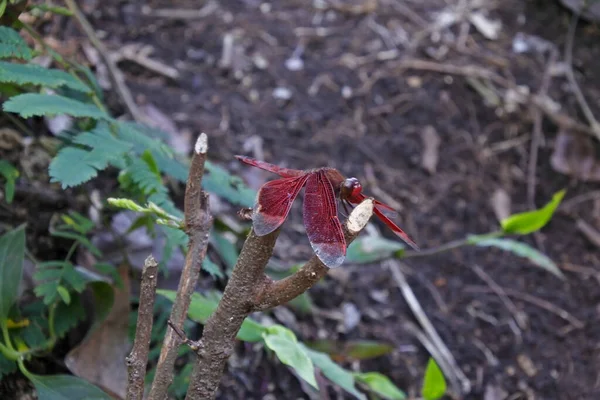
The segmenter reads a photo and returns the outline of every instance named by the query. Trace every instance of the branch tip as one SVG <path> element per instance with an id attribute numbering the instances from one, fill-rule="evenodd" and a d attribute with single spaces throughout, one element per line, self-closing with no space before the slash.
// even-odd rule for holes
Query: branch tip
<path id="1" fill-rule="evenodd" d="M 355 233 L 360 232 L 367 224 L 369 220 L 373 215 L 374 205 L 372 198 L 367 198 L 353 209 L 348 218 L 347 227 L 350 232 Z"/>
<path id="2" fill-rule="evenodd" d="M 208 142 L 207 144 L 208 139 L 206 134 L 204 132 L 199 135 L 194 148 L 196 154 L 203 154 L 207 153 L 208 147 Z"/>

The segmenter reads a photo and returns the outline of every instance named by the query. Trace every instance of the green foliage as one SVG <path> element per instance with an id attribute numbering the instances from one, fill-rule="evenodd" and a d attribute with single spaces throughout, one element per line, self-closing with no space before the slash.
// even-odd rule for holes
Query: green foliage
<path id="1" fill-rule="evenodd" d="M 44 400 L 65 400 L 78 399 L 101 400 L 111 400 L 111 397 L 97 387 L 80 378 L 69 375 L 49 375 L 45 376 L 28 373 L 26 375 L 35 387 L 39 399 Z"/>
<path id="2" fill-rule="evenodd" d="M 537 210 L 515 214 L 501 221 L 501 225 L 504 233 L 511 234 L 520 234 L 522 235 L 532 233 L 539 230 L 547 224 L 551 219 L 556 209 L 562 200 L 566 192 L 565 190 L 561 190 L 553 195 L 553 199 L 542 208 Z"/>
<path id="3" fill-rule="evenodd" d="M 0 58 L 18 58 L 26 60 L 30 60 L 33 56 L 33 53 L 23 38 L 14 30 L 8 27 L 0 26 Z"/>
<path id="4" fill-rule="evenodd" d="M 131 149 L 132 145 L 117 138 L 113 137 L 106 123 L 99 123 L 93 130 L 79 134 L 72 141 L 73 146 L 63 148 L 52 161 L 49 168 L 51 182 L 60 182 L 64 190 L 68 187 L 76 186 L 96 176 L 98 172 L 105 169 L 109 164 L 113 165 L 122 160 L 126 153 Z M 73 147 L 79 145 L 83 147 Z"/>
<path id="5" fill-rule="evenodd" d="M 556 264 L 547 256 L 530 246 L 524 243 L 509 239 L 495 238 L 481 238 L 477 236 L 472 236 L 468 239 L 470 243 L 482 247 L 494 247 L 511 252 L 519 256 L 526 258 L 534 264 L 552 273 L 561 279 L 565 279 L 565 277 Z"/>
<path id="6" fill-rule="evenodd" d="M 38 263 L 34 278 L 37 284 L 34 290 L 36 296 L 42 298 L 44 303 L 48 305 L 55 303 L 61 297 L 64 301 L 65 297 L 59 293 L 66 291 L 68 286 L 72 290 L 79 293 L 84 290 L 87 282 L 80 273 L 76 271 L 72 263 L 68 261 L 49 261 Z"/>
<path id="7" fill-rule="evenodd" d="M 25 227 L 21 226 L 0 236 L 0 326 L 5 324 L 5 321 L 9 314 L 11 308 L 17 300 L 19 284 L 21 280 L 25 249 Z"/>
<path id="8" fill-rule="evenodd" d="M 205 175 L 203 179 L 203 185 L 206 190 L 224 198 L 237 205 L 245 207 L 249 207 L 253 206 L 256 196 L 256 192 L 246 186 L 240 178 L 230 174 L 223 168 L 206 161 L 205 170 Z"/>
<path id="9" fill-rule="evenodd" d="M 17 364 L 14 360 L 10 360 L 7 358 L 0 352 L 0 380 L 5 375 L 15 372 L 17 369 Z"/>
<path id="10" fill-rule="evenodd" d="M 33 10 L 39 10 L 43 12 L 50 12 L 54 14 L 66 16 L 71 16 L 74 14 L 68 9 L 63 7 L 43 4 L 32 4 L 30 8 Z"/>
<path id="11" fill-rule="evenodd" d="M 245 318 L 241 328 L 237 335 L 237 339 L 247 342 L 256 342 L 263 341 L 267 347 L 274 351 L 283 363 L 295 369 L 299 376 L 312 385 L 311 379 L 314 379 L 314 366 L 318 367 L 326 377 L 360 400 L 366 400 L 365 396 L 356 389 L 355 384 L 363 377 L 362 383 L 370 390 L 384 397 L 394 393 L 403 393 L 383 376 L 378 374 L 357 375 L 344 369 L 337 364 L 325 353 L 311 349 L 297 340 L 293 332 L 280 325 L 266 326 L 250 318 Z M 194 291 L 187 316 L 193 321 L 204 324 L 217 307 L 221 295 L 217 291 L 205 296 Z M 173 302 L 177 295 L 176 291 L 158 289 L 157 294 L 168 299 Z M 309 357 L 310 365 L 305 357 Z M 395 397 L 386 397 L 392 399 Z"/>
<path id="12" fill-rule="evenodd" d="M 5 186 L 4 198 L 8 204 L 11 204 L 14 197 L 14 195 L 16 180 L 19 176 L 19 171 L 11 164 L 5 160 L 0 160 L 0 175 L 2 175 L 6 181 Z"/>
<path id="13" fill-rule="evenodd" d="M 405 393 L 399 389 L 385 376 L 376 372 L 368 372 L 366 373 L 355 373 L 354 376 L 357 382 L 359 382 L 365 385 L 373 392 L 385 399 L 394 400 L 402 400 L 406 399 Z"/>
<path id="14" fill-rule="evenodd" d="M 433 358 L 429 358 L 425 373 L 423 385 L 421 391 L 422 396 L 426 400 L 436 400 L 442 397 L 446 392 L 447 385 L 443 374 L 439 367 Z"/>
<path id="15" fill-rule="evenodd" d="M 335 358 L 347 358 L 355 360 L 362 360 L 379 357 L 390 353 L 394 350 L 394 346 L 381 342 L 370 340 L 353 340 L 345 342 L 341 342 L 338 340 L 331 340 L 323 339 L 309 342 L 306 344 L 312 349 L 329 354 Z"/>
<path id="16" fill-rule="evenodd" d="M 81 300 L 81 295 L 74 293 L 73 295 L 69 294 L 71 301 L 68 303 L 60 301 L 56 306 L 54 324 L 54 330 L 57 337 L 60 338 L 64 337 L 68 331 L 75 327 L 80 321 L 84 320 L 86 313 Z"/>
<path id="17" fill-rule="evenodd" d="M 87 117 L 95 119 L 108 119 L 109 117 L 106 113 L 95 105 L 86 103 L 63 96 L 57 95 L 30 93 L 26 93 L 12 97 L 4 103 L 3 107 L 4 111 L 16 113 L 25 119 L 34 116 L 50 116 L 64 114 L 79 118 Z"/>
<path id="18" fill-rule="evenodd" d="M 72 89 L 86 93 L 90 93 L 91 89 L 86 85 L 72 75 L 61 70 L 45 68 L 35 64 L 20 64 L 0 61 L 0 82 L 13 83 L 21 86 L 28 85 L 35 85 L 50 88 L 68 87 Z"/>
<path id="19" fill-rule="evenodd" d="M 346 261 L 350 263 L 369 263 L 388 258 L 395 253 L 400 252 L 404 249 L 404 245 L 396 240 L 391 240 L 378 236 L 360 236 L 347 247 Z"/>

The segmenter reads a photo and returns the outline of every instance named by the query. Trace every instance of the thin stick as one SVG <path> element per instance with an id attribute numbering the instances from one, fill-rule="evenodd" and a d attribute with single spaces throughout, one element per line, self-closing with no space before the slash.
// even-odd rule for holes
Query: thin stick
<path id="1" fill-rule="evenodd" d="M 307 290 L 318 281 L 318 277 L 324 275 L 328 270 L 315 255 L 304 267 L 293 275 L 282 280 L 273 282 L 264 273 L 266 265 L 271 256 L 279 231 L 277 230 L 264 236 L 256 236 L 252 229 L 245 243 L 217 308 L 206 323 L 197 353 L 198 357 L 192 373 L 186 400 L 214 399 L 227 361 L 234 350 L 236 336 L 245 318 L 254 310 L 263 309 L 285 303 Z M 345 225 L 345 236 L 347 241 L 351 241 L 366 225 L 373 212 L 373 199 L 367 199 L 357 206 L 350 215 Z"/>
<path id="2" fill-rule="evenodd" d="M 144 380 L 146 372 L 151 334 L 153 323 L 153 308 L 157 283 L 158 269 L 158 265 L 152 255 L 146 258 L 142 272 L 140 293 L 140 297 L 135 337 L 133 347 L 131 353 L 127 356 L 126 361 L 128 368 L 128 381 L 126 397 L 127 400 L 142 400 L 144 393 Z"/>
<path id="3" fill-rule="evenodd" d="M 139 109 L 133 98 L 133 97 L 125 82 L 123 75 L 116 65 L 105 46 L 98 38 L 95 33 L 94 29 L 87 19 L 81 11 L 74 0 L 64 0 L 67 6 L 92 44 L 98 51 L 103 62 L 106 66 L 110 77 L 114 85 L 130 115 L 138 122 L 145 122 L 147 119 Z"/>
<path id="4" fill-rule="evenodd" d="M 573 69 L 572 64 L 574 39 L 577 25 L 579 18 L 579 11 L 574 11 L 573 14 L 572 20 L 567 33 L 567 39 L 565 45 L 565 63 L 567 67 L 565 72 L 580 107 L 597 138 L 600 140 L 600 125 L 594 116 L 576 80 Z"/>
<path id="5" fill-rule="evenodd" d="M 455 376 L 456 382 L 460 382 L 463 387 L 454 386 L 454 390 L 458 393 L 469 393 L 471 389 L 471 385 L 469 380 L 462 371 L 448 348 L 443 341 L 437 332 L 418 301 L 400 268 L 400 263 L 396 260 L 389 260 L 386 264 L 391 273 L 393 278 L 401 291 L 408 304 L 424 331 L 451 368 L 447 371 L 443 371 L 449 376 Z"/>
<path id="6" fill-rule="evenodd" d="M 201 189 L 201 185 L 208 146 L 206 134 L 202 133 L 196 142 L 190 168 L 184 200 L 184 209 L 186 232 L 189 238 L 188 249 L 175 300 L 169 317 L 172 324 L 167 329 L 149 396 L 149 400 L 162 400 L 167 398 L 167 391 L 173 379 L 173 370 L 181 339 L 173 328 L 173 325 L 182 330 L 191 300 L 191 296 L 195 289 L 208 246 L 209 233 L 213 219 L 209 212 L 208 195 Z"/>

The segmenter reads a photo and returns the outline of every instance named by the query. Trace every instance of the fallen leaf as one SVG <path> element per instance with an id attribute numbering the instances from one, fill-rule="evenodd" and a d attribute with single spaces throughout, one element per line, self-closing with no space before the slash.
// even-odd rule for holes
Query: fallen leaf
<path id="1" fill-rule="evenodd" d="M 511 210 L 511 200 L 509 196 L 505 190 L 500 188 L 495 191 L 490 200 L 492 207 L 498 221 L 501 221 L 507 218 L 511 215 L 510 208 Z"/>
<path id="2" fill-rule="evenodd" d="M 554 146 L 554 151 L 551 157 L 551 165 L 556 171 L 566 175 L 572 176 L 583 181 L 600 181 L 600 162 L 596 156 L 596 151 L 594 143 L 591 138 L 581 135 L 576 135 L 565 131 L 561 131 L 556 138 Z"/>
<path id="3" fill-rule="evenodd" d="M 127 382 L 127 371 L 125 359 L 131 349 L 131 344 L 128 337 L 128 330 L 130 307 L 130 286 L 127 264 L 122 264 L 118 271 L 124 284 L 122 289 L 114 288 L 115 292 L 114 302 L 109 314 L 103 322 L 96 326 L 80 344 L 69 352 L 65 359 L 65 364 L 74 375 L 81 377 L 119 398 L 125 398 Z"/>
<path id="4" fill-rule="evenodd" d="M 439 158 L 439 148 L 441 141 L 434 127 L 432 126 L 426 126 L 422 133 L 422 139 L 424 148 L 421 162 L 421 166 L 427 171 L 431 174 L 435 173 L 437 166 Z"/>

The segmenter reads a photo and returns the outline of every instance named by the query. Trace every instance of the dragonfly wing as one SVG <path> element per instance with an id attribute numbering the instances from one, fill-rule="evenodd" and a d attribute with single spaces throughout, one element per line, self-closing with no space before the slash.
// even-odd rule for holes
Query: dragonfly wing
<path id="1" fill-rule="evenodd" d="M 256 235 L 262 236 L 272 232 L 280 226 L 284 221 L 288 214 L 293 202 L 306 182 L 308 175 L 304 175 L 295 177 L 282 178 L 267 182 L 260 189 L 257 196 L 257 200 L 253 212 L 253 227 Z"/>
<path id="2" fill-rule="evenodd" d="M 246 156 L 236 155 L 235 157 L 239 160 L 245 163 L 270 172 L 277 174 L 282 177 L 286 178 L 293 177 L 298 177 L 304 175 L 304 171 L 280 167 L 276 165 L 254 159 Z"/>
<path id="3" fill-rule="evenodd" d="M 419 250 L 419 248 L 413 240 L 400 228 L 380 210 L 379 206 L 375 206 L 374 212 L 378 217 L 380 219 L 398 236 L 405 242 L 415 250 Z"/>
<path id="4" fill-rule="evenodd" d="M 344 261 L 346 250 L 346 245 L 341 224 L 337 215 L 337 204 L 333 187 L 324 172 L 321 171 L 310 174 L 306 183 L 305 194 L 303 209 L 303 219 L 307 234 L 312 247 L 315 253 L 322 262 L 329 268 L 334 268 L 340 265 Z"/>

